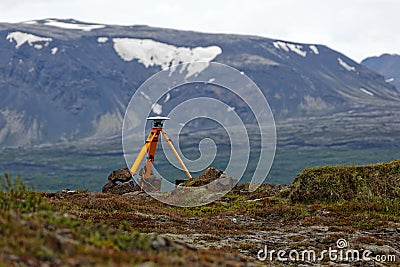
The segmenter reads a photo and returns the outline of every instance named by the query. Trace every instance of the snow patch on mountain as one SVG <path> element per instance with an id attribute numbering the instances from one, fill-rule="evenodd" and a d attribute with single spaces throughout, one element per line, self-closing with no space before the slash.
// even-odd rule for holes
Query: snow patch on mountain
<path id="1" fill-rule="evenodd" d="M 371 96 L 374 96 L 374 94 L 366 89 L 364 88 L 360 88 L 360 89 L 362 92 Z"/>
<path id="2" fill-rule="evenodd" d="M 289 52 L 290 51 L 285 42 L 277 41 L 273 43 L 274 47 L 278 49 L 281 49 L 287 52 Z"/>
<path id="3" fill-rule="evenodd" d="M 219 46 L 199 47 L 192 48 L 186 47 L 177 47 L 169 44 L 163 43 L 148 39 L 118 38 L 113 38 L 114 48 L 118 55 L 125 61 L 131 61 L 135 59 L 146 67 L 160 66 L 164 70 L 180 63 L 192 63 L 200 61 L 205 63 L 201 64 L 189 64 L 187 67 L 188 74 L 185 76 L 188 77 L 200 72 L 207 67 L 210 62 L 223 52 Z M 171 71 L 175 71 L 174 67 Z"/>
<path id="4" fill-rule="evenodd" d="M 56 27 L 60 28 L 76 30 L 89 31 L 96 29 L 104 28 L 107 26 L 103 25 L 93 24 L 89 24 L 69 23 L 65 22 L 49 19 L 44 22 L 44 25 Z"/>
<path id="5" fill-rule="evenodd" d="M 303 46 L 294 44 L 287 44 L 287 45 L 292 52 L 294 52 L 299 55 L 303 57 L 306 57 L 307 53 L 307 52 L 302 50 Z"/>
<path id="6" fill-rule="evenodd" d="M 390 79 L 386 79 L 385 82 L 389 83 L 394 81 L 394 78 L 388 78 Z"/>
<path id="7" fill-rule="evenodd" d="M 33 20 L 29 20 L 31 21 L 25 21 L 21 23 L 26 24 L 32 25 L 37 24 L 37 21 Z"/>
<path id="8" fill-rule="evenodd" d="M 98 43 L 106 43 L 107 42 L 109 38 L 107 37 L 98 37 L 97 40 Z"/>
<path id="9" fill-rule="evenodd" d="M 8 34 L 6 38 L 10 43 L 15 42 L 16 42 L 16 46 L 15 46 L 17 49 L 23 45 L 23 44 L 28 43 L 30 47 L 31 46 L 32 46 L 37 49 L 41 49 L 43 46 L 42 44 L 38 44 L 36 43 L 43 42 L 45 47 L 46 46 L 50 45 L 49 44 L 52 40 L 52 38 L 50 38 L 38 36 L 31 34 L 18 31 L 15 32 L 12 32 Z"/>
<path id="10" fill-rule="evenodd" d="M 171 96 L 170 93 L 167 93 L 166 97 L 164 101 L 164 103 L 166 103 L 170 100 Z"/>
<path id="11" fill-rule="evenodd" d="M 317 46 L 313 45 L 309 45 L 310 50 L 315 54 L 318 55 L 319 54 L 319 50 L 318 50 Z"/>
<path id="12" fill-rule="evenodd" d="M 54 55 L 57 53 L 58 49 L 59 48 L 55 47 L 51 49 L 51 54 Z"/>
<path id="13" fill-rule="evenodd" d="M 160 115 L 162 114 L 162 105 L 161 105 L 157 103 L 156 103 L 152 105 L 152 110 L 155 114 Z"/>
<path id="14" fill-rule="evenodd" d="M 215 78 L 211 78 L 206 82 L 209 83 L 213 83 L 215 80 Z"/>
<path id="15" fill-rule="evenodd" d="M 151 103 L 152 103 L 152 101 L 150 97 L 142 91 L 139 93 L 147 100 Z"/>
<path id="16" fill-rule="evenodd" d="M 348 71 L 354 71 L 356 70 L 355 67 L 348 64 L 343 60 L 339 57 L 337 59 L 339 63 L 342 67 Z"/>
<path id="17" fill-rule="evenodd" d="M 146 99 L 152 106 L 151 108 L 153 112 L 157 114 L 157 115 L 161 115 L 162 111 L 162 105 L 161 105 L 157 103 L 153 103 L 152 99 L 146 94 L 142 91 L 140 93 L 142 97 Z M 170 94 L 168 93 L 164 102 L 165 104 L 170 98 Z"/>
<path id="18" fill-rule="evenodd" d="M 275 41 L 273 44 L 275 48 L 280 49 L 281 49 L 287 52 L 291 51 L 303 57 L 306 57 L 307 53 L 307 52 L 302 50 L 303 46 L 301 45 L 289 43 L 287 43 L 280 41 Z"/>

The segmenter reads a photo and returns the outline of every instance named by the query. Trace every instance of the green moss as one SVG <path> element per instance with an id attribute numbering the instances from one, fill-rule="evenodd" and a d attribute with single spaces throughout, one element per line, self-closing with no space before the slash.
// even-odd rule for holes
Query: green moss
<path id="1" fill-rule="evenodd" d="M 325 202 L 334 202 L 344 200 L 356 199 L 365 201 L 374 199 L 380 197 L 391 199 L 400 199 L 400 193 L 399 189 L 400 185 L 400 160 L 394 162 L 362 166 L 346 166 L 309 168 L 304 170 L 298 175 L 293 183 L 293 188 L 289 198 L 294 202 L 304 202 L 308 203 Z"/>

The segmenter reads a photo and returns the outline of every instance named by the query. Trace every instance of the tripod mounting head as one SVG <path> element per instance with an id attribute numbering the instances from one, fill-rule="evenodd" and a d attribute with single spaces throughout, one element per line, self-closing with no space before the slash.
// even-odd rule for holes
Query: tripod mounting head
<path id="1" fill-rule="evenodd" d="M 145 120 L 152 120 L 153 122 L 153 128 L 162 128 L 163 126 L 163 124 L 165 120 L 169 120 L 171 118 L 165 117 L 157 116 L 155 117 L 149 117 Z"/>

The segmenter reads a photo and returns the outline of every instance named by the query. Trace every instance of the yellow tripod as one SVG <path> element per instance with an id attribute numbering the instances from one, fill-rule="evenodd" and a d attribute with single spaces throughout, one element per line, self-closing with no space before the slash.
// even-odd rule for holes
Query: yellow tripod
<path id="1" fill-rule="evenodd" d="M 172 143 L 171 139 L 169 139 L 166 133 L 163 129 L 163 122 L 170 119 L 167 117 L 150 117 L 146 120 L 153 120 L 153 126 L 147 138 L 145 143 L 139 153 L 130 170 L 130 171 L 133 176 L 136 175 L 136 171 L 147 151 L 147 157 L 144 169 L 142 175 L 141 189 L 144 190 L 145 185 L 144 180 L 150 178 L 158 141 L 159 139 L 160 133 L 162 133 L 165 139 L 169 145 L 174 154 L 183 168 L 190 180 L 193 179 L 191 175 L 183 162 L 176 151 Z"/>

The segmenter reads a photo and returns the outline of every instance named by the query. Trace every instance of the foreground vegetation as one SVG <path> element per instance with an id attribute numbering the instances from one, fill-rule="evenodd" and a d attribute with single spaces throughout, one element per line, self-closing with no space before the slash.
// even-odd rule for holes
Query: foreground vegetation
<path id="1" fill-rule="evenodd" d="M 311 248 L 320 250 L 334 246 L 339 238 L 346 238 L 353 248 L 369 248 L 376 254 L 389 253 L 397 256 L 397 262 L 386 263 L 382 266 L 398 266 L 400 258 L 397 254 L 400 250 L 400 160 L 391 163 L 363 166 L 310 168 L 303 171 L 291 186 L 263 185 L 254 192 L 247 192 L 247 185 L 239 185 L 218 201 L 204 206 L 192 208 L 178 208 L 161 203 L 141 192 L 133 192 L 121 196 L 83 191 L 61 191 L 53 193 L 42 193 L 31 190 L 18 178 L 14 179 L 5 174 L 1 178 L 0 203 L 0 266 L 60 266 L 67 265 L 94 266 L 128 266 L 145 264 L 144 266 L 203 266 L 256 266 L 267 263 L 257 261 L 257 252 L 265 245 L 275 249 Z M 351 265 L 364 266 L 374 266 L 378 263 L 355 262 Z M 271 265 L 297 264 L 274 261 Z M 320 264 L 330 264 L 327 260 Z"/>

